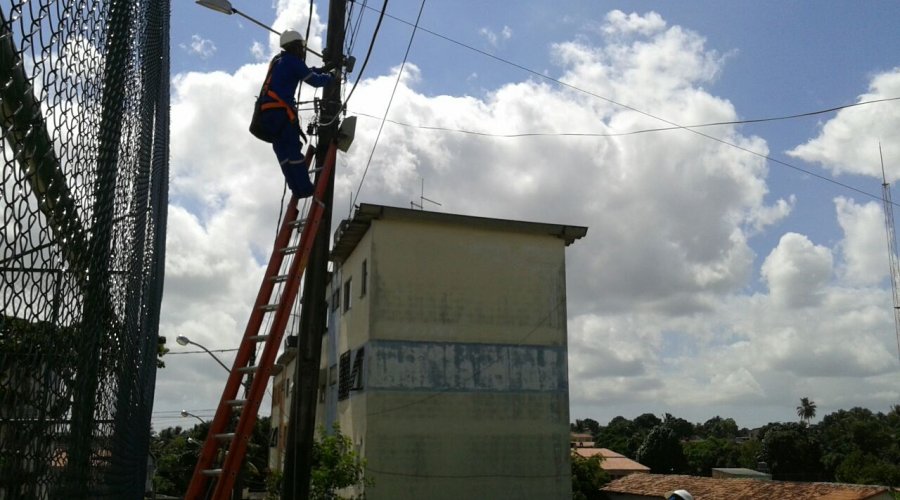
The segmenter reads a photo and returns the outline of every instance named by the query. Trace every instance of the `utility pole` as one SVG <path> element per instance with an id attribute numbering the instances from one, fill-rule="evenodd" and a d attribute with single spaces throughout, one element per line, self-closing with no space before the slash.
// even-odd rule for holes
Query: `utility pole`
<path id="1" fill-rule="evenodd" d="M 315 418 L 317 402 L 319 368 L 323 335 L 325 331 L 327 313 L 326 290 L 328 279 L 328 265 L 335 172 L 329 178 L 324 200 L 324 212 L 307 268 L 302 297 L 303 305 L 301 313 L 297 355 L 285 456 L 283 500 L 304 500 L 309 498 L 313 443 L 315 436 Z M 343 51 L 345 34 L 346 0 L 330 0 L 326 44 L 323 54 L 324 63 L 335 63 L 338 72 L 336 80 L 325 88 L 320 113 L 322 125 L 318 129 L 319 140 L 315 164 L 317 168 L 323 167 L 328 150 L 338 137 L 339 125 L 339 115 L 342 111 L 340 75 L 343 70 Z M 316 175 L 317 183 L 321 175 L 320 170 Z"/>

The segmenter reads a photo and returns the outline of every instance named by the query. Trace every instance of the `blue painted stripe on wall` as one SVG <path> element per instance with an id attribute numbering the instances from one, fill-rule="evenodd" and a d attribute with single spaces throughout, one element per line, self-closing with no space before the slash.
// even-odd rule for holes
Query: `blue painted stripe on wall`
<path id="1" fill-rule="evenodd" d="M 421 342 L 399 341 L 372 341 L 366 345 L 367 366 L 367 378 L 365 386 L 367 390 L 427 391 L 502 392 L 558 392 L 567 390 L 567 363 L 565 346 L 530 346 L 498 344 Z"/>

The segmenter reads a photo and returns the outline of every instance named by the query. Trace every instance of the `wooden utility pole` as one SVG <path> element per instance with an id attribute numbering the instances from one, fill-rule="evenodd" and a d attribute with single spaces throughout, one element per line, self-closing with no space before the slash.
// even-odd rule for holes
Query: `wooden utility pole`
<path id="1" fill-rule="evenodd" d="M 313 440 L 315 436 L 315 418 L 317 402 L 318 380 L 322 338 L 325 332 L 327 312 L 326 291 L 328 280 L 328 262 L 330 246 L 332 207 L 335 175 L 329 176 L 324 202 L 324 212 L 306 272 L 302 298 L 303 303 L 301 315 L 294 379 L 285 457 L 283 500 L 304 500 L 309 498 Z M 338 140 L 339 116 L 342 110 L 340 73 L 343 69 L 343 51 L 345 34 L 346 0 L 330 0 L 326 44 L 323 54 L 324 62 L 336 65 L 338 73 L 336 80 L 325 88 L 320 116 L 319 138 L 315 167 L 323 167 L 329 147 Z M 317 182 L 320 176 L 317 172 Z"/>

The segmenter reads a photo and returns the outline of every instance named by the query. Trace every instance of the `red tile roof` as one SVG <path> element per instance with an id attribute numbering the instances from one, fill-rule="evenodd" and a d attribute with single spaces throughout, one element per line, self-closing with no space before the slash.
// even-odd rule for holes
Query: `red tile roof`
<path id="1" fill-rule="evenodd" d="M 837 483 L 806 483 L 756 480 L 752 479 L 718 479 L 681 475 L 632 474 L 610 482 L 602 491 L 661 498 L 673 490 L 684 489 L 690 492 L 696 500 L 745 500 L 768 499 L 791 500 L 863 500 L 870 499 L 888 492 L 887 487 L 877 486 L 841 484 Z"/>
<path id="2" fill-rule="evenodd" d="M 603 448 L 588 448 L 576 448 L 572 450 L 580 456 L 587 458 L 598 455 L 600 455 L 605 459 L 601 462 L 601 466 L 604 470 L 611 471 L 648 472 L 650 468 L 628 458 L 611 450 Z"/>

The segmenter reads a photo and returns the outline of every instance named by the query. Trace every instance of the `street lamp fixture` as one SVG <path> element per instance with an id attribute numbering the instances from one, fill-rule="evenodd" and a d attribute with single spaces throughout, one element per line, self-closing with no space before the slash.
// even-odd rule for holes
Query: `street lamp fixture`
<path id="1" fill-rule="evenodd" d="M 206 424 L 207 422 L 203 419 L 198 416 L 183 409 L 181 412 L 181 416 L 184 417 L 193 417 L 200 421 L 202 424 Z"/>
<path id="2" fill-rule="evenodd" d="M 202 6 L 227 15 L 237 14 L 245 18 L 259 26 L 269 31 L 278 35 L 282 34 L 277 31 L 257 20 L 245 14 L 232 6 L 229 0 L 196 0 L 196 3 Z M 307 47 L 307 51 L 312 53 L 320 57 L 323 55 Z"/>
<path id="3" fill-rule="evenodd" d="M 192 341 L 183 335 L 177 335 L 176 341 L 179 345 L 186 346 L 189 344 L 196 346 L 202 349 L 208 353 L 221 366 L 228 372 L 230 373 L 231 371 L 219 358 L 203 345 L 197 343 Z"/>

